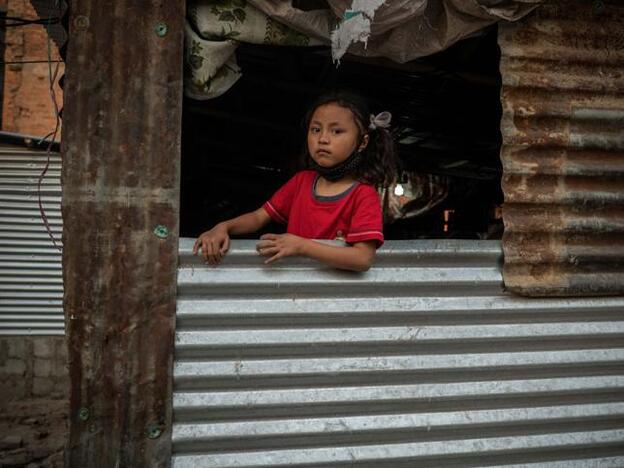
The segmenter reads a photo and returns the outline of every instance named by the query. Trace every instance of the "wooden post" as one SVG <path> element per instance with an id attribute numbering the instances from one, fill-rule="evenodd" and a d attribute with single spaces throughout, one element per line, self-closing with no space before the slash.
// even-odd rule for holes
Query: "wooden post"
<path id="1" fill-rule="evenodd" d="M 79 0 L 71 2 L 62 141 L 63 173 L 63 265 L 71 389 L 70 402 L 70 431 L 65 465 L 73 467 L 116 467 L 169 466 L 171 457 L 171 404 L 179 209 L 179 192 L 184 0 L 146 1 L 117 0 L 113 2 Z"/>

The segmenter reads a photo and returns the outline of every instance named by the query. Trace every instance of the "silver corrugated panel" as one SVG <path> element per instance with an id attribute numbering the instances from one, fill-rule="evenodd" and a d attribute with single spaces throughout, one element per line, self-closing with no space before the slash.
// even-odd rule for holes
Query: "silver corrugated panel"
<path id="1" fill-rule="evenodd" d="M 503 141 L 501 156 L 504 168 L 502 185 L 505 196 L 503 245 L 505 256 L 504 281 L 509 290 L 531 296 L 582 296 L 624 294 L 624 1 L 589 2 L 582 0 L 562 0 L 547 3 L 530 16 L 517 23 L 501 25 L 499 32 L 501 60 L 503 118 L 501 126 Z"/>
<path id="2" fill-rule="evenodd" d="M 190 255 L 192 240 L 181 240 L 174 391 L 173 467 L 202 467 L 354 466 L 377 467 L 503 466 L 556 467 L 624 466 L 624 297 L 593 299 L 527 299 L 506 294 L 502 288 L 500 243 L 496 241 L 388 241 L 379 253 L 375 268 L 363 274 L 336 271 L 307 261 L 289 259 L 280 265 L 263 267 L 251 241 L 236 241 L 224 264 L 213 269 Z"/>
<path id="3" fill-rule="evenodd" d="M 4 145 L 0 147 L 0 334 L 64 334 L 61 254 L 53 244 L 42 221 L 38 200 L 38 180 L 47 160 L 45 151 L 32 150 Z M 48 170 L 42 184 L 41 193 L 42 203 L 52 232 L 60 245 L 62 226 L 60 206 L 61 198 L 60 172 L 61 168 L 60 155 L 52 152 Z"/>

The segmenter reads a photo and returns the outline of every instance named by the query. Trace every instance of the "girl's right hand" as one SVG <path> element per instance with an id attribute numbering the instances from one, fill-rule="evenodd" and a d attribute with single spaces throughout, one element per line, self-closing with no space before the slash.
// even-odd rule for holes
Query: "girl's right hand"
<path id="1" fill-rule="evenodd" d="M 201 234 L 196 241 L 193 248 L 193 255 L 198 254 L 199 249 L 201 249 L 204 260 L 211 265 L 217 265 L 229 249 L 230 241 L 228 230 L 226 226 L 222 224 L 218 224 L 210 230 Z"/>

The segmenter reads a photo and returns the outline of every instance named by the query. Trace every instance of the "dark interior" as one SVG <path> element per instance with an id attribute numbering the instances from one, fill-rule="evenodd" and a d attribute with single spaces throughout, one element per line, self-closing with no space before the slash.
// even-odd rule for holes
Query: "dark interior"
<path id="1" fill-rule="evenodd" d="M 365 96 L 371 101 L 374 112 L 389 110 L 393 115 L 393 130 L 400 157 L 401 169 L 406 173 L 434 174 L 446 182 L 448 196 L 441 203 L 421 215 L 388 223 L 385 227 L 386 239 L 447 238 L 481 239 L 501 237 L 502 229 L 498 206 L 502 203 L 500 149 L 500 92 L 499 55 L 495 25 L 437 54 L 403 64 L 398 64 L 386 59 L 345 56 L 338 67 L 332 62 L 329 47 L 282 47 L 241 44 L 236 55 L 244 76 L 222 97 L 206 101 L 185 99 L 183 110 L 182 158 L 181 236 L 193 237 L 220 221 L 259 207 L 295 170 L 304 137 L 301 121 L 310 101 L 326 89 L 347 88 Z M 283 227 L 269 226 L 267 230 L 281 232 Z"/>

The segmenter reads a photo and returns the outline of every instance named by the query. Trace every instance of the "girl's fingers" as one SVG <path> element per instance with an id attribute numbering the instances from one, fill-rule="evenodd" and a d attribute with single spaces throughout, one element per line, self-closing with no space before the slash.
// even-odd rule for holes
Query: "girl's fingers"
<path id="1" fill-rule="evenodd" d="M 220 252 L 222 256 L 226 254 L 229 249 L 230 241 L 229 237 L 226 237 L 223 242 Z"/>
<path id="2" fill-rule="evenodd" d="M 211 265 L 217 265 L 221 261 L 224 254 L 228 251 L 230 244 L 229 238 L 225 239 L 222 244 L 218 241 L 203 238 L 197 240 L 193 251 L 197 253 L 201 247 L 201 254 L 205 262 Z"/>
<path id="3" fill-rule="evenodd" d="M 214 264 L 214 247 L 212 242 L 210 241 L 208 242 L 207 243 L 207 260 L 211 265 Z"/>
<path id="4" fill-rule="evenodd" d="M 216 265 L 220 262 L 221 256 L 218 243 L 213 241 L 212 246 L 212 265 Z"/>
<path id="5" fill-rule="evenodd" d="M 208 257 L 207 248 L 207 242 L 206 240 L 202 240 L 201 246 L 202 254 L 204 261 L 207 261 Z"/>
<path id="6" fill-rule="evenodd" d="M 281 252 L 279 250 L 277 253 L 268 259 L 263 263 L 268 264 L 270 264 L 278 260 L 283 256 Z"/>
<path id="7" fill-rule="evenodd" d="M 262 250 L 272 247 L 276 246 L 276 242 L 272 240 L 262 240 L 257 243 L 256 248 L 256 249 L 259 253 L 261 249 Z"/>
<path id="8" fill-rule="evenodd" d="M 195 255 L 198 253 L 198 249 L 201 242 L 201 237 L 197 238 L 194 244 L 193 249 L 193 255 Z"/>
<path id="9" fill-rule="evenodd" d="M 279 252 L 281 250 L 277 247 L 268 247 L 270 248 L 266 248 L 259 250 L 259 254 L 263 256 L 270 256 L 275 254 Z"/>
<path id="10" fill-rule="evenodd" d="M 281 235 L 270 233 L 268 233 L 261 236 L 260 239 L 265 240 L 277 240 L 280 236 Z"/>

